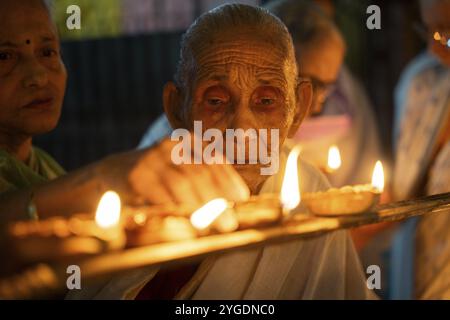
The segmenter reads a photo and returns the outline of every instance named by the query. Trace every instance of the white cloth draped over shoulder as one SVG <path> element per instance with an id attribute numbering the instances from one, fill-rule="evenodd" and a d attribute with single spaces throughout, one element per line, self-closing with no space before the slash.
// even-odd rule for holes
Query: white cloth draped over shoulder
<path id="1" fill-rule="evenodd" d="M 450 68 L 441 64 L 437 58 L 426 52 L 415 58 L 404 71 L 396 91 L 396 115 L 394 143 L 396 158 L 394 177 L 393 194 L 397 200 L 413 197 L 419 194 L 436 194 L 450 191 L 450 142 L 441 139 L 450 118 Z M 450 257 L 449 234 L 450 220 L 447 212 L 443 212 L 410 219 L 404 223 L 394 237 L 391 256 L 392 299 L 398 299 L 450 299 Z"/>
<path id="2" fill-rule="evenodd" d="M 393 192 L 396 200 L 403 200 L 415 195 L 419 192 L 420 184 L 423 183 L 429 169 L 437 148 L 438 138 L 446 124 L 449 118 L 450 112 L 450 72 L 448 68 L 442 68 L 440 65 L 423 71 L 414 78 L 411 82 L 403 113 L 397 144 L 394 174 Z"/>
<path id="3" fill-rule="evenodd" d="M 195 274 L 182 289 L 175 299 L 360 299 L 377 298 L 374 294 L 367 289 L 365 276 L 353 244 L 346 231 L 343 230 L 304 240 L 299 240 L 253 249 L 237 251 L 205 259 Z M 118 275 L 94 286 L 82 286 L 82 290 L 73 290 L 67 295 L 68 299 L 134 299 L 141 288 L 158 273 L 158 268 L 143 268 Z M 327 180 L 316 168 L 299 159 L 298 167 L 301 191 L 306 192 L 323 190 L 329 187 Z M 280 159 L 280 169 L 278 174 L 270 177 L 263 186 L 262 193 L 280 192 L 281 184 L 288 152 L 288 148 L 284 147 Z"/>

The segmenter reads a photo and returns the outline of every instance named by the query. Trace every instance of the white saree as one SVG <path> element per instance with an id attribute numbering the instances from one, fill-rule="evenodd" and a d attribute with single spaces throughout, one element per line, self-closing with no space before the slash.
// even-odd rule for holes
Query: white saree
<path id="1" fill-rule="evenodd" d="M 175 298 L 180 299 L 365 299 L 377 297 L 367 289 L 365 276 L 362 271 L 361 265 L 353 244 L 346 231 L 336 231 L 322 236 L 254 249 L 236 251 L 205 259 L 190 281 L 185 285 Z M 159 268 L 144 268 L 124 273 L 95 286 L 84 287 L 80 290 L 71 291 L 66 298 L 73 299 L 134 299 L 142 287 L 155 276 Z M 311 165 L 299 160 L 299 178 L 302 192 L 323 190 L 329 187 L 325 177 Z M 262 193 L 279 192 L 288 151 L 285 147 L 281 153 L 279 173 L 269 178 L 263 186 Z"/>
<path id="2" fill-rule="evenodd" d="M 394 174 L 393 195 L 398 201 L 422 194 L 430 195 L 450 191 L 450 141 L 444 139 L 450 117 L 450 69 L 442 64 L 434 57 L 426 53 L 417 57 L 406 70 L 398 86 L 396 112 L 397 116 L 396 130 L 398 141 L 393 141 L 396 146 L 396 164 Z M 397 299 L 450 299 L 450 248 L 449 235 L 450 221 L 448 212 L 441 212 L 410 219 L 403 224 L 395 236 L 391 255 L 392 259 L 392 298 Z"/>

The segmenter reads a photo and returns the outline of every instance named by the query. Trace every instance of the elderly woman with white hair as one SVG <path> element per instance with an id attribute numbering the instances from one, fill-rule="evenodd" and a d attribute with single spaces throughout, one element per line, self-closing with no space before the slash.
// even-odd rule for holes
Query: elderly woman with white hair
<path id="1" fill-rule="evenodd" d="M 287 28 L 280 20 L 262 8 L 239 4 L 228 4 L 201 15 L 184 34 L 178 70 L 174 82 L 170 82 L 165 86 L 163 96 L 164 109 L 172 128 L 192 128 L 195 121 L 202 121 L 204 130 L 215 128 L 225 133 L 225 129 L 277 129 L 279 133 L 280 150 L 270 150 L 271 154 L 279 152 L 280 171 L 271 176 L 260 175 L 261 164 L 233 165 L 253 194 L 280 192 L 281 183 L 288 152 L 287 139 L 294 135 L 311 105 L 312 89 L 309 82 L 299 80 L 293 43 Z M 77 291 L 70 292 L 69 298 L 188 299 L 364 299 L 374 297 L 365 284 L 365 278 L 353 244 L 346 231 L 339 231 L 305 240 L 300 240 L 254 249 L 237 251 L 207 258 L 196 265 L 183 266 L 176 269 L 145 268 L 114 277 L 103 283 Z M 301 192 L 316 191 L 327 189 L 329 185 L 324 176 L 315 168 L 299 159 L 298 166 Z"/>

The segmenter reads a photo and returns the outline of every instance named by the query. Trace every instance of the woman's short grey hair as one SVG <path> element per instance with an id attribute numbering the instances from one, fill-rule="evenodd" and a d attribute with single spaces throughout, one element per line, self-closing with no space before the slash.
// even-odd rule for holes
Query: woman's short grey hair
<path id="1" fill-rule="evenodd" d="M 264 36 L 265 41 L 281 48 L 286 54 L 286 58 L 291 60 L 293 64 L 294 75 L 295 79 L 297 75 L 297 70 L 295 64 L 295 55 L 292 40 L 288 30 L 281 20 L 264 8 L 241 4 L 225 4 L 201 15 L 188 29 L 182 37 L 180 54 L 177 71 L 175 77 L 175 82 L 178 88 L 185 90 L 192 81 L 195 75 L 195 63 L 196 53 L 202 49 L 207 49 L 206 45 L 224 31 L 235 30 L 236 33 L 246 28 L 250 28 L 261 31 Z"/>

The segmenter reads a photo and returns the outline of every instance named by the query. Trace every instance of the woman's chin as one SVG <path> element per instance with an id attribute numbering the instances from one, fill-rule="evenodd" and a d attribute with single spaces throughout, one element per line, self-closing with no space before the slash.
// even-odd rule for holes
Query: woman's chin
<path id="1" fill-rule="evenodd" d="M 27 133 L 32 136 L 37 135 L 44 134 L 50 132 L 55 129 L 58 123 L 59 116 L 58 119 L 37 119 L 32 123 L 28 123 L 28 124 L 24 126 L 23 131 Z"/>
<path id="2" fill-rule="evenodd" d="M 264 182 L 269 176 L 261 174 L 261 165 L 252 165 L 246 164 L 248 165 L 232 165 L 244 181 L 250 190 L 252 195 L 258 194 L 261 186 Z"/>

